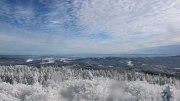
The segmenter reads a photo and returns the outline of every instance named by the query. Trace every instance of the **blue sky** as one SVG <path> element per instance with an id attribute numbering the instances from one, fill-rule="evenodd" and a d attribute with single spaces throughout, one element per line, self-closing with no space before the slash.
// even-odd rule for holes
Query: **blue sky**
<path id="1" fill-rule="evenodd" d="M 135 52 L 156 47 L 169 46 L 180 44 L 180 0 L 0 0 L 0 54 L 81 54 L 91 53 L 100 54 L 126 54 Z M 161 52 L 159 49 L 159 53 Z"/>

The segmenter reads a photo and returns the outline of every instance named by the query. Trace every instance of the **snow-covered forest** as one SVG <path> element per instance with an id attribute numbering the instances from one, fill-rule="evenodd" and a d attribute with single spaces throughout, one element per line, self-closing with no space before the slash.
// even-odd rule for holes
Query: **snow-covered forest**
<path id="1" fill-rule="evenodd" d="M 172 77 L 168 77 L 160 75 L 152 75 L 138 72 L 130 71 L 107 70 L 102 70 L 104 69 L 99 70 L 79 69 L 72 69 L 67 66 L 65 67 L 55 67 L 51 66 L 38 68 L 34 67 L 24 66 L 0 66 L 0 100 L 3 101 L 180 101 L 180 96 L 179 98 L 180 90 L 180 82 L 178 78 Z"/>

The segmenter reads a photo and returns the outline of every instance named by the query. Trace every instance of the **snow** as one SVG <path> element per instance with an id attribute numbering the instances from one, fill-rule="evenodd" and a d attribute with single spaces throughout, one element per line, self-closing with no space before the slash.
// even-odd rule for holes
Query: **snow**
<path id="1" fill-rule="evenodd" d="M 56 62 L 55 61 L 55 59 L 53 58 L 46 58 L 42 60 L 41 64 L 48 64 Z"/>
<path id="2" fill-rule="evenodd" d="M 66 63 L 70 63 L 73 59 L 67 58 L 59 58 L 59 61 L 62 62 Z"/>
<path id="3" fill-rule="evenodd" d="M 34 60 L 32 59 L 27 59 L 26 62 L 32 62 Z"/>
<path id="4" fill-rule="evenodd" d="M 144 75 L 140 73 L 136 73 L 132 76 L 135 78 L 142 76 L 148 80 L 142 80 L 138 79 L 134 80 L 126 80 L 125 75 L 128 75 L 128 77 L 133 74 L 127 74 L 120 75 L 115 71 L 103 71 L 79 70 L 77 71 L 65 68 L 55 67 L 46 67 L 48 68 L 43 67 L 39 69 L 32 67 L 14 67 L 0 66 L 0 76 L 2 80 L 0 82 L 0 101 L 163 101 L 165 97 L 162 96 L 171 94 L 174 100 L 175 101 L 180 101 L 180 87 L 178 84 L 180 84 L 178 80 L 164 78 L 160 77 L 152 77 L 148 75 Z M 150 83 L 150 81 L 154 82 L 156 78 L 159 82 L 158 78 L 162 80 L 166 80 L 167 84 L 161 85 L 157 83 Z M 13 83 L 4 82 L 4 80 L 10 80 L 13 79 Z M 177 84 L 168 83 L 168 79 L 170 81 L 177 82 Z M 163 92 L 170 92 L 170 90 L 173 94 L 169 93 L 167 94 Z M 24 83 L 30 81 L 33 83 Z"/>
<path id="5" fill-rule="evenodd" d="M 99 67 L 103 67 L 103 65 L 98 65 Z"/>
<path id="6" fill-rule="evenodd" d="M 127 65 L 129 66 L 133 66 L 132 61 L 127 61 Z"/>
<path id="7" fill-rule="evenodd" d="M 42 85 L 38 83 L 34 84 L 35 85 L 15 84 L 11 84 L 3 82 L 0 83 L 0 100 L 5 101 L 137 101 L 135 100 L 144 101 L 161 101 L 162 97 L 161 98 L 161 93 L 165 86 L 161 86 L 156 84 L 150 84 L 146 82 L 140 81 L 133 81 L 129 82 L 121 81 L 116 81 L 111 79 L 99 78 L 95 78 L 97 79 L 89 80 L 76 80 L 70 81 L 70 80 L 59 83 L 56 83 L 52 81 L 49 81 L 46 85 Z M 176 96 L 177 101 L 179 101 L 180 99 L 178 96 L 180 93 L 180 88 L 176 89 L 175 87 L 172 87 Z"/>
<path id="8" fill-rule="evenodd" d="M 176 68 L 174 69 L 180 70 L 180 68 Z"/>

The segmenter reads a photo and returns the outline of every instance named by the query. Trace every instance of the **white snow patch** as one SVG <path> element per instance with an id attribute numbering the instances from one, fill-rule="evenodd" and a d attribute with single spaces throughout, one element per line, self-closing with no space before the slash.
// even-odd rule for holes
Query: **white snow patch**
<path id="1" fill-rule="evenodd" d="M 41 64 L 45 64 L 54 63 L 55 61 L 55 59 L 53 58 L 46 58 L 42 60 Z"/>
<path id="2" fill-rule="evenodd" d="M 133 66 L 132 61 L 127 61 L 127 65 L 129 66 Z"/>
<path id="3" fill-rule="evenodd" d="M 26 62 L 32 62 L 34 60 L 32 59 L 27 59 Z"/>

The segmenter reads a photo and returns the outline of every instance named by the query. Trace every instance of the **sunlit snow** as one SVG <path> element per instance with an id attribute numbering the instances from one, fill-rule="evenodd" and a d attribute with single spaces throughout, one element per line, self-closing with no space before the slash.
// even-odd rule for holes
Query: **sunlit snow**
<path id="1" fill-rule="evenodd" d="M 3 101 L 166 101 L 162 98 L 166 98 L 167 94 L 172 94 L 165 91 L 170 91 L 169 88 L 173 92 L 172 95 L 174 101 L 180 101 L 180 96 L 179 98 L 180 90 L 180 81 L 173 78 L 169 78 L 158 76 L 152 76 L 139 73 L 132 73 L 128 72 L 120 73 L 114 70 L 83 70 L 81 69 L 77 70 L 71 69 L 67 69 L 70 67 L 45 67 L 39 68 L 25 66 L 23 67 L 4 66 L 0 66 L 0 75 L 1 79 L 0 86 L 0 100 Z M 164 82 L 164 84 L 160 83 Z"/>

